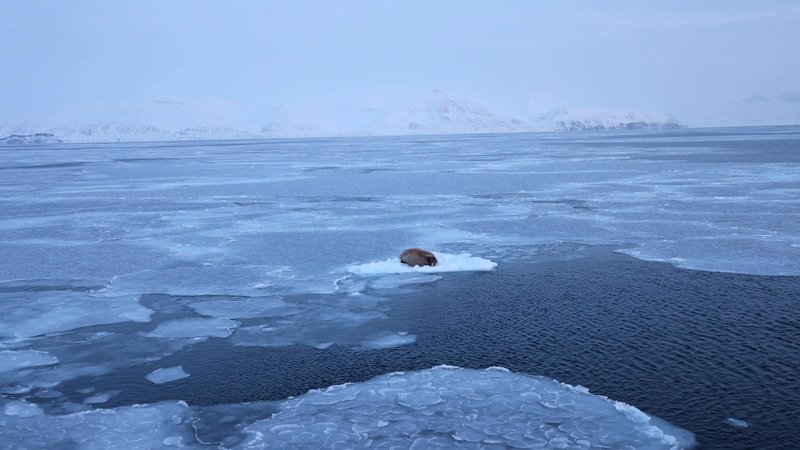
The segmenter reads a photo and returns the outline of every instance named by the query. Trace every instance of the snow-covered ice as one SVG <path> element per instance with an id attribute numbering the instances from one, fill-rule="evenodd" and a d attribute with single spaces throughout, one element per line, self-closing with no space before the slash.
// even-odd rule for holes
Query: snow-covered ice
<path id="1" fill-rule="evenodd" d="M 5 402 L 0 420 L 4 446 L 47 448 L 70 443 L 80 448 L 158 448 L 170 446 L 201 447 L 195 437 L 228 429 L 229 437 L 242 431 L 242 438 L 229 440 L 228 448 L 310 448 L 396 446 L 407 448 L 458 448 L 485 445 L 525 448 L 544 446 L 555 448 L 580 448 L 598 446 L 607 448 L 674 449 L 692 447 L 694 440 L 692 434 L 640 411 L 634 407 L 589 393 L 587 389 L 563 384 L 551 379 L 515 374 L 501 368 L 478 370 L 439 366 L 428 370 L 384 375 L 364 382 L 329 387 L 284 401 L 274 415 L 274 406 L 266 402 L 243 405 L 214 405 L 214 415 L 223 415 L 223 424 L 217 424 L 216 431 L 202 428 L 207 420 L 201 409 L 189 408 L 184 402 L 169 402 L 84 411 L 65 415 L 46 414 L 34 404 L 23 401 Z"/>
<path id="2" fill-rule="evenodd" d="M 191 375 L 184 371 L 182 365 L 166 368 L 160 368 L 155 370 L 147 375 L 146 378 L 154 384 L 162 384 L 170 382 L 189 377 Z"/>
<path id="3" fill-rule="evenodd" d="M 250 435 L 243 448 L 273 447 L 288 448 L 307 446 L 329 448 L 335 445 L 350 448 L 365 448 L 377 446 L 412 448 L 474 448 L 480 445 L 521 448 L 577 448 L 600 446 L 609 448 L 676 449 L 691 446 L 693 439 L 690 433 L 653 418 L 634 407 L 591 394 L 584 388 L 569 386 L 547 378 L 519 375 L 500 368 L 477 370 L 439 366 L 428 370 L 384 375 L 368 381 L 316 390 L 283 403 L 279 412 L 269 419 L 258 421 L 244 429 Z"/>
<path id="4" fill-rule="evenodd" d="M 399 257 L 391 258 L 382 261 L 359 264 L 352 265 L 348 267 L 348 271 L 354 274 L 361 275 L 380 275 L 387 274 L 418 273 L 438 273 L 468 271 L 490 271 L 496 267 L 498 263 L 482 258 L 473 256 L 467 253 L 464 253 L 456 255 L 438 252 L 433 252 L 439 263 L 435 266 L 410 266 L 400 262 Z"/>

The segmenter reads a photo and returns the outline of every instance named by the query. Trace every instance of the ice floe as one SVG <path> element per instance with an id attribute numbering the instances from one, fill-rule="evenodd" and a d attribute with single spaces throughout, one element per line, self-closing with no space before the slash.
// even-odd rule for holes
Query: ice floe
<path id="1" fill-rule="evenodd" d="M 148 322 L 153 311 L 139 304 L 139 295 L 132 295 L 117 297 L 95 297 L 83 292 L 63 291 L 45 291 L 43 292 L 22 292 L 0 293 L 0 338 L 21 338 L 66 331 L 78 328 L 101 324 L 107 324 L 132 321 L 137 322 Z"/>
<path id="2" fill-rule="evenodd" d="M 269 447 L 274 448 L 318 447 L 369 448 L 377 446 L 412 448 L 449 448 L 485 446 L 524 448 L 586 448 L 597 446 L 608 448 L 673 449 L 691 447 L 694 441 L 691 433 L 654 418 L 631 406 L 589 393 L 587 389 L 563 384 L 551 379 L 514 374 L 499 368 L 477 370 L 440 366 L 428 370 L 384 375 L 365 382 L 342 385 L 314 391 L 284 402 L 272 418 L 255 422 L 244 429 L 250 435 L 243 448 Z"/>
<path id="3" fill-rule="evenodd" d="M 0 352 L 0 373 L 29 367 L 42 366 L 46 366 L 55 364 L 60 360 L 46 352 L 34 350 L 21 350 L 17 351 L 11 350 L 4 350 Z"/>
<path id="4" fill-rule="evenodd" d="M 417 273 L 437 273 L 471 271 L 490 271 L 496 267 L 498 263 L 479 257 L 475 257 L 468 253 L 454 254 L 450 254 L 438 252 L 433 252 L 439 263 L 435 266 L 411 266 L 401 263 L 398 257 L 386 259 L 387 260 L 361 264 L 355 264 L 348 267 L 348 271 L 356 275 L 369 276 L 392 274 Z"/>
<path id="5" fill-rule="evenodd" d="M 170 338 L 204 338 L 209 337 L 226 338 L 231 335 L 240 324 L 239 322 L 225 318 L 189 318 L 166 321 L 160 324 L 153 330 L 145 334 L 150 337 Z"/>
<path id="6" fill-rule="evenodd" d="M 189 377 L 190 375 L 184 371 L 182 365 L 172 367 L 156 369 L 145 377 L 154 384 L 162 384 L 170 382 Z"/>

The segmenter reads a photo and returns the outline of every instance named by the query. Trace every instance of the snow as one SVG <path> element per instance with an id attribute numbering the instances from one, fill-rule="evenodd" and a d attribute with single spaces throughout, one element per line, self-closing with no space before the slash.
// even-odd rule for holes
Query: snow
<path id="1" fill-rule="evenodd" d="M 498 263 L 479 257 L 474 257 L 467 253 L 462 253 L 457 255 L 438 252 L 433 252 L 439 263 L 435 266 L 410 266 L 400 262 L 399 257 L 391 258 L 382 261 L 352 265 L 348 267 L 348 271 L 354 274 L 364 276 L 390 274 L 419 273 L 438 273 L 468 271 L 490 271 L 496 267 Z"/>
<path id="2" fill-rule="evenodd" d="M 184 371 L 182 365 L 166 368 L 160 368 L 150 373 L 145 377 L 154 384 L 162 384 L 170 382 L 189 377 L 190 375 Z"/>
<path id="3" fill-rule="evenodd" d="M 587 108 L 558 107 L 550 110 L 538 118 L 535 123 L 541 128 L 556 131 L 577 131 L 592 130 L 596 131 L 611 130 L 654 129 L 676 129 L 682 126 L 676 118 L 667 114 L 659 114 L 642 112 L 602 110 Z"/>
<path id="4" fill-rule="evenodd" d="M 661 421 L 655 421 L 635 408 L 550 379 L 516 374 L 497 368 L 478 370 L 439 366 L 428 370 L 384 375 L 365 382 L 349 384 L 311 391 L 305 395 L 285 401 L 278 412 L 269 419 L 258 421 L 244 428 L 250 436 L 242 448 L 257 448 L 261 446 L 294 447 L 298 446 L 363 448 L 378 446 L 412 448 L 455 448 L 482 445 L 522 448 L 544 447 L 577 448 L 596 445 L 610 448 L 673 449 L 689 447 L 694 443 L 691 434 Z"/>
<path id="5" fill-rule="evenodd" d="M 35 366 L 46 366 L 58 363 L 59 359 L 46 352 L 34 350 L 21 350 L 17 351 L 11 350 L 4 350 L 0 352 L 0 373 Z"/>

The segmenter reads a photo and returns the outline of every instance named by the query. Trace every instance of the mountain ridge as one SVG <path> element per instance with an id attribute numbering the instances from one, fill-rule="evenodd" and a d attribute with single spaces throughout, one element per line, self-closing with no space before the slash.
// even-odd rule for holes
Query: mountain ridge
<path id="1" fill-rule="evenodd" d="M 524 118 L 514 117 L 491 111 L 480 103 L 454 99 L 437 91 L 423 100 L 403 107 L 377 107 L 373 105 L 326 110 L 279 107 L 279 114 L 270 121 L 251 120 L 247 125 L 222 119 L 218 111 L 208 114 L 209 107 L 199 108 L 193 111 L 191 106 L 180 102 L 158 101 L 133 114 L 121 114 L 121 119 L 75 125 L 44 125 L 27 122 L 0 124 L 0 142 L 9 142 L 8 137 L 41 134 L 51 134 L 55 140 L 66 142 L 102 142 L 200 140 L 398 135 L 447 134 L 626 130 L 641 129 L 670 129 L 684 127 L 675 117 L 665 114 L 564 107 L 554 108 L 542 114 Z M 18 137 L 14 142 L 24 142 Z"/>

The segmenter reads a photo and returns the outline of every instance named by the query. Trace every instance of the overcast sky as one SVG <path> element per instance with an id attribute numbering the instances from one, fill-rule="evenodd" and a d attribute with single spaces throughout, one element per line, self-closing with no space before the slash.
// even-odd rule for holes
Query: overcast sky
<path id="1" fill-rule="evenodd" d="M 800 115 L 800 1 L 501 1 L 218 1 L 0 0 L 0 54 L 0 121 L 79 118 L 99 105 L 121 105 L 152 101 L 192 101 L 210 105 L 350 104 L 375 102 L 437 89 L 484 104 L 505 114 L 534 114 L 561 105 L 671 113 L 690 125 L 724 124 L 744 120 L 763 123 Z"/>

